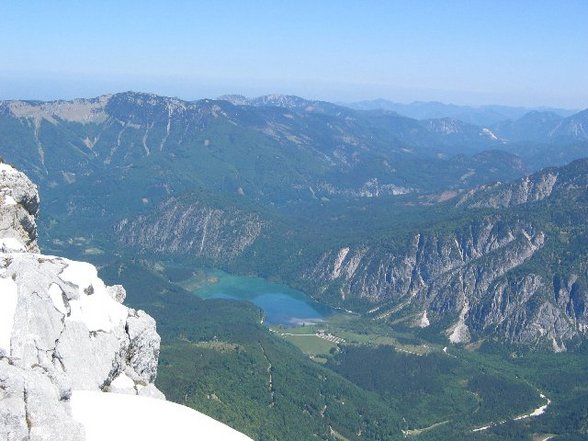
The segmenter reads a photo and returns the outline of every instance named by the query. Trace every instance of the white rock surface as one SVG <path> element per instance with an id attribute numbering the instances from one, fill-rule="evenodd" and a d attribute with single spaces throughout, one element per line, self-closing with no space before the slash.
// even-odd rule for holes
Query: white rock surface
<path id="1" fill-rule="evenodd" d="M 164 398 L 154 385 L 160 340 L 156 332 L 155 321 L 145 313 L 128 308 L 119 302 L 126 296 L 122 286 L 107 287 L 98 277 L 96 268 L 90 264 L 57 257 L 38 254 L 36 218 L 39 200 L 36 188 L 25 175 L 6 164 L 0 162 L 0 440 L 84 440 L 83 428 L 73 420 L 69 403 L 72 388 L 97 391 L 117 389 L 131 393 Z"/>
<path id="2" fill-rule="evenodd" d="M 26 369 L 10 364 L 9 358 L 0 358 L 0 440 L 37 441 L 48 441 L 53 440 L 76 441 L 85 439 L 83 427 L 72 418 L 69 403 L 69 395 L 64 396 L 57 380 L 45 371 L 45 366 L 40 365 L 34 368 Z"/>
<path id="3" fill-rule="evenodd" d="M 466 315 L 469 311 L 469 304 L 465 303 L 460 313 L 458 321 L 453 327 L 448 330 L 449 334 L 448 339 L 449 337 L 450 342 L 456 344 L 469 342 L 470 338 L 469 328 L 465 322 Z"/>
<path id="4" fill-rule="evenodd" d="M 36 218 L 39 205 L 39 196 L 35 185 L 23 174 L 8 164 L 0 162 L 0 252 L 21 251 L 38 252 Z"/>
<path id="5" fill-rule="evenodd" d="M 10 278 L 0 278 L 0 355 L 5 355 L 10 353 L 10 343 L 14 319 L 14 315 L 17 303 L 17 284 Z"/>
<path id="6" fill-rule="evenodd" d="M 88 391 L 74 391 L 71 401 L 73 417 L 85 427 L 87 441 L 126 441 L 133 440 L 150 441 L 173 440 L 252 441 L 248 437 L 221 423 L 192 409 L 172 402 L 131 395 L 110 394 Z"/>
<path id="7" fill-rule="evenodd" d="M 421 328 L 425 328 L 431 325 L 427 315 L 427 311 L 425 310 L 422 315 L 419 322 L 419 327 Z"/>
<path id="8" fill-rule="evenodd" d="M 58 437 L 43 438 L 43 433 L 50 433 L 56 423 L 76 426 L 69 414 L 68 401 L 72 388 L 99 391 L 114 390 L 129 393 L 162 397 L 153 384 L 156 374 L 160 340 L 155 329 L 155 321 L 145 313 L 128 308 L 117 302 L 101 280 L 96 277 L 94 267 L 62 258 L 29 253 L 0 253 L 0 356 L 12 366 L 0 370 L 0 389 L 4 389 L 1 380 L 14 377 L 14 371 L 23 379 L 22 386 L 8 397 L 0 396 L 0 401 L 4 403 L 5 398 L 14 401 L 22 400 L 26 403 L 24 419 L 32 424 L 29 439 L 66 439 Z M 12 432 L 20 433 L 22 413 L 13 405 L 5 406 Z M 4 373 L 9 368 L 13 374 Z M 77 278 L 66 276 L 76 274 Z"/>
<path id="9" fill-rule="evenodd" d="M 38 254 L 36 218 L 39 200 L 36 188 L 27 177 L 10 166 L 0 162 L 0 441 L 29 441 L 136 440 L 187 439 L 237 441 L 250 439 L 238 432 L 189 408 L 165 401 L 165 397 L 155 386 L 160 343 L 154 319 L 144 312 L 131 309 L 121 304 L 127 294 L 121 285 L 108 287 L 98 276 L 96 268 L 92 264 Z"/>

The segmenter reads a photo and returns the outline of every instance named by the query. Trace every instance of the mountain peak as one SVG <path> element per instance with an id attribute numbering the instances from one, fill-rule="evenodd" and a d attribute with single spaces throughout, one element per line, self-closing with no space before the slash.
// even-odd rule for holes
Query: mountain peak
<path id="1" fill-rule="evenodd" d="M 249 98 L 242 95 L 224 95 L 219 97 L 218 99 L 230 102 L 231 104 L 239 106 L 269 107 L 298 108 L 302 108 L 317 102 L 316 101 L 312 101 L 293 95 L 273 94 L 269 94 L 253 98 Z"/>
<path id="2" fill-rule="evenodd" d="M 245 95 L 235 94 L 226 94 L 228 95 L 223 95 L 218 97 L 217 99 L 219 100 L 226 101 L 236 106 L 242 106 L 249 105 L 250 99 L 244 96 Z"/>

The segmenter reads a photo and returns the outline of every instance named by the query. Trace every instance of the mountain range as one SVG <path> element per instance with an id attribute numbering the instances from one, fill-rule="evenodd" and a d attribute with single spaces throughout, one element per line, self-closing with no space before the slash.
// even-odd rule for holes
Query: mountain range
<path id="1" fill-rule="evenodd" d="M 458 119 L 475 125 L 488 126 L 507 120 L 516 120 L 528 113 L 536 111 L 554 113 L 562 117 L 572 116 L 577 110 L 541 107 L 537 108 L 505 106 L 499 105 L 467 106 L 463 105 L 447 104 L 439 102 L 429 102 L 417 101 L 407 104 L 398 103 L 383 99 L 371 100 L 341 104 L 359 110 L 387 110 L 396 112 L 402 115 L 417 119 L 448 118 Z"/>
<path id="2" fill-rule="evenodd" d="M 553 348 L 565 347 L 564 342 L 583 334 L 584 312 L 568 304 L 554 305 L 549 324 L 536 324 L 543 312 L 522 319 L 520 315 L 483 318 L 473 308 L 501 283 L 522 291 L 525 278 L 513 283 L 509 274 L 554 240 L 545 229 L 564 229 L 560 224 L 536 224 L 542 213 L 521 218 L 513 207 L 490 207 L 498 212 L 479 214 L 450 204 L 474 186 L 494 181 L 508 181 L 524 175 L 535 163 L 510 151 L 522 152 L 528 143 L 539 146 L 543 159 L 551 149 L 559 152 L 561 160 L 572 160 L 587 148 L 585 128 L 588 124 L 588 110 L 564 118 L 551 113 L 534 112 L 488 129 L 446 118 L 419 121 L 385 111 L 359 111 L 324 102 L 274 95 L 252 99 L 236 96 L 192 102 L 140 93 L 124 93 L 87 100 L 64 102 L 3 102 L 0 106 L 0 146 L 4 157 L 30 173 L 46 192 L 47 239 L 57 246 L 73 235 L 100 238 L 106 244 L 114 234 L 118 242 L 146 253 L 190 256 L 213 264 L 284 280 L 303 287 L 325 302 L 353 308 L 387 308 L 401 314 L 403 321 L 420 310 L 452 336 L 450 320 L 470 323 L 467 334 L 483 336 L 499 334 L 508 341 L 534 345 L 549 341 Z M 466 277 L 474 277 L 476 290 L 448 288 Z M 582 271 L 559 275 L 566 280 L 582 278 Z M 582 199 L 574 198 L 568 205 L 580 211 Z M 488 254 L 493 255 L 494 269 L 488 268 Z M 584 163 L 574 163 L 580 176 Z M 517 306 L 531 314 L 527 304 Z"/>
<path id="3" fill-rule="evenodd" d="M 359 110 L 330 103 L 277 94 L 253 99 L 229 95 L 217 100 L 189 101 L 143 93 L 130 92 L 72 101 L 5 101 L 0 104 L 0 155 L 28 173 L 41 190 L 39 243 L 46 253 L 93 261 L 106 283 L 125 283 L 131 307 L 144 309 L 156 319 L 162 340 L 157 385 L 171 400 L 203 411 L 256 439 L 414 439 L 425 440 L 465 438 L 474 440 L 537 439 L 556 433 L 564 439 L 582 439 L 586 427 L 584 378 L 588 316 L 586 311 L 588 164 L 587 113 L 561 114 L 535 110 L 479 125 L 449 116 L 415 119 L 387 110 Z M 200 277 L 202 267 L 276 280 L 302 290 L 337 312 L 321 324 L 322 338 L 309 326 L 293 328 L 268 327 L 260 310 L 251 303 L 222 299 L 202 300 L 191 293 L 192 287 L 214 282 L 214 277 Z"/>

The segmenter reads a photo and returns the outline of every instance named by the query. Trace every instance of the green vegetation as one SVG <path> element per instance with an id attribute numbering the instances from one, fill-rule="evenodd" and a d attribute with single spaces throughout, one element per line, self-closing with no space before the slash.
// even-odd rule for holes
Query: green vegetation
<path id="1" fill-rule="evenodd" d="M 586 163 L 575 163 L 559 171 L 558 181 L 570 184 L 549 198 L 510 208 L 469 209 L 422 193 L 454 190 L 497 179 L 509 180 L 524 173 L 518 158 L 503 152 L 490 151 L 468 156 L 453 154 L 469 150 L 470 138 L 461 144 L 429 137 L 415 121 L 383 113 L 359 113 L 334 106 L 313 112 L 266 108 L 244 110 L 223 102 L 202 101 L 168 124 L 167 100 L 157 97 L 153 106 L 137 106 L 134 94 L 122 94 L 110 101 L 106 121 L 82 124 L 60 120 L 35 122 L 0 113 L 0 148 L 5 159 L 26 171 L 41 186 L 41 242 L 43 251 L 94 262 L 109 283 L 122 283 L 128 291 L 127 303 L 150 313 L 157 321 L 162 340 L 158 385 L 170 399 L 196 408 L 260 440 L 447 440 L 451 439 L 536 441 L 554 433 L 558 440 L 579 440 L 588 436 L 588 352 L 579 341 L 569 346 L 576 352 L 563 354 L 536 353 L 494 342 L 490 336 L 480 347 L 449 347 L 439 328 L 411 329 L 402 320 L 414 320 L 418 311 L 408 310 L 404 316 L 375 321 L 371 316 L 335 315 L 319 328 L 337 339 L 318 337 L 319 327 L 269 329 L 261 324 L 263 313 L 251 303 L 228 300 L 201 300 L 190 292 L 211 281 L 205 266 L 284 282 L 329 303 L 364 312 L 373 307 L 356 294 L 342 299 L 336 281 L 325 287 L 302 275 L 326 252 L 345 246 L 365 246 L 374 260 L 405 252 L 415 234 L 442 237 L 479 228 L 484 218 L 493 218 L 499 230 L 522 221 L 545 233 L 545 245 L 533 257 L 502 277 L 513 284 L 519 276 L 532 272 L 552 281 L 554 289 L 569 283 L 569 274 L 576 275 L 573 307 L 582 312 L 588 262 Z M 234 220 L 254 213 L 264 225 L 260 236 L 237 256 L 210 258 L 149 247 L 128 248 L 118 237 L 128 223 L 140 217 L 148 224 L 163 214 L 155 208 L 172 197 L 180 210 L 193 206 L 223 211 Z M 414 190 L 410 195 L 365 197 L 375 179 L 378 186 L 389 184 Z M 544 394 L 551 402 L 544 415 L 514 420 L 545 404 Z M 235 229 L 229 228 L 217 243 L 230 242 Z M 577 144 L 569 155 L 578 155 L 587 147 Z M 538 162 L 545 145 L 530 154 Z"/>
<path id="2" fill-rule="evenodd" d="M 250 303 L 224 300 L 201 300 L 168 281 L 169 273 L 178 282 L 194 273 L 194 267 L 183 272 L 177 263 L 123 261 L 106 263 L 101 272 L 109 281 L 123 283 L 128 289 L 128 303 L 148 310 L 158 321 L 158 329 L 163 338 L 158 384 L 169 398 L 196 408 L 258 439 L 294 440 L 305 439 L 336 439 L 340 435 L 348 439 L 388 440 L 395 439 L 435 440 L 462 437 L 474 440 L 534 440 L 533 435 L 552 433 L 570 441 L 585 428 L 587 388 L 584 381 L 588 368 L 585 351 L 562 354 L 521 352 L 520 348 L 511 348 L 489 343 L 474 351 L 452 347 L 445 349 L 436 342 L 367 318 L 338 314 L 319 326 L 268 329 L 259 323 L 260 311 Z M 515 417 L 529 413 L 545 403 L 539 393 L 545 394 L 552 402 L 543 416 L 514 421 Z M 346 340 L 335 345 L 317 337 L 303 336 L 320 331 Z M 481 432 L 471 432 L 476 428 L 500 421 L 506 421 Z"/>
<path id="3" fill-rule="evenodd" d="M 127 303 L 145 309 L 156 318 L 162 339 L 159 373 L 157 383 L 169 399 L 191 406 L 248 434 L 256 439 L 289 440 L 312 439 L 316 434 L 321 439 L 335 439 L 330 428 L 349 439 L 357 439 L 357 432 L 363 433 L 366 439 L 380 440 L 399 439 L 399 422 L 396 415 L 380 397 L 355 385 L 332 371 L 322 367 L 259 322 L 261 312 L 251 303 L 228 300 L 201 300 L 164 279 L 160 273 L 144 266 L 146 262 L 120 261 L 106 264 L 100 272 L 106 280 L 124 284 L 128 291 Z"/>
<path id="4" fill-rule="evenodd" d="M 339 435 L 349 439 L 393 439 L 407 437 L 418 440 L 452 439 L 458 437 L 476 440 L 539 440 L 543 434 L 557 434 L 559 439 L 579 440 L 587 433 L 588 417 L 586 376 L 588 367 L 584 350 L 569 354 L 534 354 L 488 342 L 473 352 L 452 347 L 443 353 L 444 338 L 434 330 L 413 330 L 402 326 L 364 318 L 337 316 L 324 325 L 325 331 L 345 340 L 338 345 L 315 336 L 298 335 L 317 332 L 316 326 L 290 329 L 271 332 L 260 324 L 261 312 L 251 304 L 222 300 L 202 301 L 186 292 L 208 281 L 209 272 L 198 270 L 198 260 L 177 257 L 174 261 L 145 253 L 142 259 L 130 259 L 119 250 L 118 261 L 112 262 L 112 244 L 98 232 L 51 245 L 102 266 L 102 274 L 113 283 L 123 283 L 129 292 L 128 303 L 145 309 L 156 318 L 163 341 L 158 383 L 169 398 L 196 408 L 259 439 L 336 439 Z M 404 205 L 399 199 L 391 203 L 383 200 L 315 205 L 316 229 L 300 223 L 285 224 L 277 211 L 271 213 L 273 229 L 240 258 L 226 267 L 288 280 L 328 245 L 338 246 L 345 236 L 357 241 L 376 240 L 383 249 L 400 250 L 405 246 L 411 224 L 426 232 L 442 233 L 469 226 L 480 216 L 497 214 L 491 209 L 468 210 Z M 581 193 L 570 199 L 556 198 L 499 211 L 504 224 L 530 218 L 536 226 L 547 232 L 546 245 L 536 256 L 505 277 L 516 277 L 516 272 L 530 270 L 544 274 L 586 273 L 586 226 L 574 220 L 587 215 Z M 544 404 L 540 392 L 552 401 L 544 415 L 517 421 L 513 418 L 524 415 Z M 373 237 L 358 228 L 372 208 L 375 212 Z M 90 249 L 107 250 L 104 254 L 83 255 Z M 471 432 L 477 428 L 494 424 L 485 431 Z M 272 384 L 270 389 L 268 368 L 271 364 Z M 322 238 L 326 231 L 332 231 L 334 235 Z M 554 276 L 554 284 L 565 282 Z M 357 217 L 348 213 L 351 206 Z"/>
<path id="5" fill-rule="evenodd" d="M 320 337 L 314 334 L 294 334 L 282 333 L 281 336 L 287 341 L 291 343 L 298 348 L 305 354 L 309 356 L 312 360 L 321 363 L 326 363 L 328 356 L 334 352 L 338 348 L 337 344 Z"/>

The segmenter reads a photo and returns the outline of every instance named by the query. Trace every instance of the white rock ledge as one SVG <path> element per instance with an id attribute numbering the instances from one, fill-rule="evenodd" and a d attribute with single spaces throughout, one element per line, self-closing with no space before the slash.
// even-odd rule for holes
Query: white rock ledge
<path id="1" fill-rule="evenodd" d="M 0 441 L 94 441 L 171 440 L 238 441 L 250 439 L 225 425 L 184 406 L 164 401 L 164 396 L 155 386 L 160 345 L 155 320 L 143 311 L 129 308 L 122 304 L 126 294 L 122 285 L 107 286 L 98 276 L 96 267 L 90 264 L 38 253 L 36 217 L 39 203 L 37 188 L 25 175 L 0 161 Z"/>
<path id="2" fill-rule="evenodd" d="M 71 402 L 73 418 L 83 425 L 86 432 L 86 441 L 126 441 L 133 440 L 150 441 L 173 440 L 228 441 L 253 441 L 249 437 L 211 418 L 185 406 L 166 401 L 134 395 L 117 394 L 94 391 L 81 391 L 77 390 L 72 393 Z"/>

